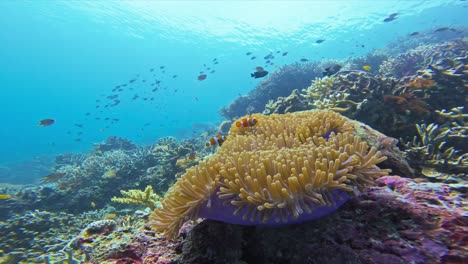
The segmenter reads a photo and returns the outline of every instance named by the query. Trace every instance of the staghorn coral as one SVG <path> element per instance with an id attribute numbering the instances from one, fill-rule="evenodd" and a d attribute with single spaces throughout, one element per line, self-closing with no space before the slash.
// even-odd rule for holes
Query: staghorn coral
<path id="1" fill-rule="evenodd" d="M 121 190 L 122 197 L 114 197 L 110 200 L 118 203 L 129 204 L 133 204 L 142 205 L 151 209 L 154 210 L 157 206 L 161 197 L 153 191 L 152 186 L 148 185 L 144 191 L 134 189 L 126 191 L 125 190 Z"/>
<path id="2" fill-rule="evenodd" d="M 415 167 L 419 167 L 422 172 L 427 171 L 431 168 L 437 169 L 443 172 L 450 172 L 465 171 L 468 166 L 468 153 L 459 154 L 458 150 L 448 144 L 449 137 L 457 136 L 458 131 L 454 131 L 446 126 L 440 126 L 433 123 L 428 125 L 424 124 L 416 124 L 416 126 L 419 136 L 415 136 L 412 141 L 404 144 L 406 148 L 405 153 L 408 158 L 414 163 Z M 421 174 L 426 175 L 426 172 Z"/>
<path id="3" fill-rule="evenodd" d="M 156 209 L 150 217 L 154 228 L 170 237 L 177 235 L 179 229 L 186 220 L 198 217 L 204 217 L 239 224 L 271 224 L 300 222 L 320 217 L 333 211 L 347 200 L 354 189 L 373 183 L 374 179 L 388 174 L 389 170 L 380 170 L 375 164 L 385 160 L 375 148 L 370 148 L 360 138 L 352 134 L 352 126 L 343 116 L 331 111 L 310 111 L 279 115 L 255 115 L 259 122 L 255 127 L 231 127 L 228 140 L 217 150 L 216 154 L 207 158 L 197 166 L 190 168 L 166 194 L 161 209 Z"/>

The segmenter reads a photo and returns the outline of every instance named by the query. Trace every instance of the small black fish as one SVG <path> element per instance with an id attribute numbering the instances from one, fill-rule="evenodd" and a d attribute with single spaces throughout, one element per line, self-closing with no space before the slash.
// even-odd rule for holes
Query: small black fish
<path id="1" fill-rule="evenodd" d="M 384 22 L 388 22 L 392 21 L 396 19 L 396 17 L 390 17 L 386 18 L 382 21 Z"/>
<path id="2" fill-rule="evenodd" d="M 246 55 L 248 56 L 252 54 L 252 52 L 247 52 Z"/>
<path id="3" fill-rule="evenodd" d="M 160 69 L 164 69 L 166 67 L 164 66 L 160 66 Z"/>
<path id="4" fill-rule="evenodd" d="M 415 36 L 419 34 L 419 32 L 413 32 L 409 35 L 411 36 Z"/>
<path id="5" fill-rule="evenodd" d="M 197 80 L 202 81 L 206 79 L 207 77 L 207 75 L 206 74 L 202 74 L 198 76 L 197 79 Z"/>
<path id="6" fill-rule="evenodd" d="M 38 123 L 39 126 L 49 126 L 55 123 L 55 120 L 53 119 L 42 119 L 44 120 L 40 120 Z"/>
<path id="7" fill-rule="evenodd" d="M 218 60 L 216 59 L 218 58 L 215 58 L 214 57 L 213 62 Z"/>
<path id="8" fill-rule="evenodd" d="M 152 88 L 152 92 L 156 92 L 158 89 L 158 87 L 157 87 L 153 89 Z"/>
<path id="9" fill-rule="evenodd" d="M 105 97 L 109 99 L 114 99 L 118 97 L 120 95 L 116 94 L 114 95 L 112 95 Z"/>
<path id="10" fill-rule="evenodd" d="M 365 48 L 365 45 L 363 44 L 360 46 L 363 48 Z"/>
<path id="11" fill-rule="evenodd" d="M 326 40 L 322 39 L 318 39 L 320 40 L 316 40 L 316 44 L 317 42 L 318 44 L 323 42 Z"/>
<path id="12" fill-rule="evenodd" d="M 89 116 L 91 114 L 88 112 L 84 114 L 87 116 Z"/>
<path id="13" fill-rule="evenodd" d="M 153 72 L 154 70 L 154 68 L 152 68 L 151 67 L 150 72 Z"/>
<path id="14" fill-rule="evenodd" d="M 268 73 L 268 71 L 266 71 L 261 67 L 256 67 L 256 72 L 252 73 L 251 72 L 251 77 L 256 78 L 260 78 L 265 77 Z"/>
<path id="15" fill-rule="evenodd" d="M 300 59 L 301 62 L 305 62 L 310 61 L 308 59 L 304 58 Z"/>
<path id="16" fill-rule="evenodd" d="M 335 74 L 341 70 L 342 66 L 338 64 L 335 64 L 327 68 L 323 71 L 323 76 L 331 76 Z"/>
<path id="17" fill-rule="evenodd" d="M 107 120 L 106 121 L 111 119 L 108 117 L 107 117 L 103 120 Z"/>
<path id="18" fill-rule="evenodd" d="M 81 142 L 81 139 L 77 138 L 79 139 L 75 139 L 75 142 Z"/>
<path id="19" fill-rule="evenodd" d="M 220 62 L 217 61 L 215 62 L 214 63 L 214 64 L 218 64 Z"/>
<path id="20" fill-rule="evenodd" d="M 133 79 L 129 80 L 129 83 L 133 83 L 137 80 L 136 79 Z"/>
<path id="21" fill-rule="evenodd" d="M 250 60 L 253 60 L 257 58 L 254 56 L 250 58 L 252 59 Z"/>
<path id="22" fill-rule="evenodd" d="M 281 55 L 284 56 L 285 56 L 289 53 L 287 52 L 285 52 Z"/>
<path id="23" fill-rule="evenodd" d="M 77 127 L 82 128 L 84 126 L 81 124 L 76 123 L 78 124 L 73 124 Z"/>
<path id="24" fill-rule="evenodd" d="M 215 70 L 213 70 L 209 73 L 215 73 Z"/>
<path id="25" fill-rule="evenodd" d="M 172 78 L 177 78 L 179 76 L 177 75 L 173 75 Z"/>
<path id="26" fill-rule="evenodd" d="M 116 122 L 117 122 L 121 119 L 116 118 L 111 119 Z"/>

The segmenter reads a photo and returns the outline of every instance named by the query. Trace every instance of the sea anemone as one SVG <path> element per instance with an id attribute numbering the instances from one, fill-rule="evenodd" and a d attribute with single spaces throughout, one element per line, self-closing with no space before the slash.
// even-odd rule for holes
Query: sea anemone
<path id="1" fill-rule="evenodd" d="M 373 183 L 374 179 L 388 174 L 389 170 L 381 170 L 375 165 L 386 159 L 374 148 L 369 149 L 368 145 L 352 133 L 353 127 L 343 116 L 331 111 L 308 111 L 281 115 L 275 114 L 267 116 L 259 114 L 253 116 L 260 121 L 253 127 L 231 127 L 229 137 L 213 156 L 208 157 L 198 165 L 189 169 L 166 194 L 162 202 L 162 208 L 156 209 L 150 217 L 153 228 L 169 237 L 174 237 L 185 221 L 199 217 L 214 219 L 229 223 L 249 225 L 272 225 L 296 223 L 318 218 L 334 211 L 351 197 L 353 190 Z"/>

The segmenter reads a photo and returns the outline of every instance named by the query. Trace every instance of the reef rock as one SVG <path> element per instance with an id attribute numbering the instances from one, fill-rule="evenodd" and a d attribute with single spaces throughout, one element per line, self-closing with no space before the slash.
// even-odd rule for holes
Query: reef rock
<path id="1" fill-rule="evenodd" d="M 379 187 L 370 187 L 332 214 L 316 221 L 276 228 L 262 227 L 244 227 L 207 220 L 195 227 L 184 242 L 182 253 L 179 257 L 177 263 L 267 263 L 271 264 L 282 263 L 467 263 L 466 242 L 468 238 L 468 222 L 463 205 L 463 197 L 458 186 L 451 184 L 420 182 L 395 176 L 386 176 L 377 180 Z"/>

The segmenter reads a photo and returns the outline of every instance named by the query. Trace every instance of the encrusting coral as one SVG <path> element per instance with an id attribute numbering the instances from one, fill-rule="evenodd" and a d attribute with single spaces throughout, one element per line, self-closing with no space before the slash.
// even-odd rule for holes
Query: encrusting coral
<path id="1" fill-rule="evenodd" d="M 352 133 L 353 126 L 343 116 L 331 111 L 309 111 L 270 116 L 254 115 L 260 122 L 252 127 L 231 127 L 228 140 L 217 150 L 216 154 L 207 158 L 198 165 L 189 169 L 166 194 L 161 209 L 156 209 L 150 217 L 154 229 L 174 238 L 184 221 L 198 217 L 204 217 L 239 224 L 271 224 L 300 222 L 320 217 L 333 211 L 347 200 L 354 189 L 373 183 L 374 179 L 388 174 L 389 170 L 382 170 L 374 165 L 386 159 L 374 148 L 369 149 L 368 145 Z"/>
<path id="2" fill-rule="evenodd" d="M 148 185 L 144 191 L 134 189 L 126 191 L 125 190 L 121 190 L 122 197 L 113 197 L 111 200 L 114 202 L 126 204 L 133 204 L 142 205 L 151 209 L 154 210 L 157 206 L 161 197 L 153 191 L 152 186 Z"/>

